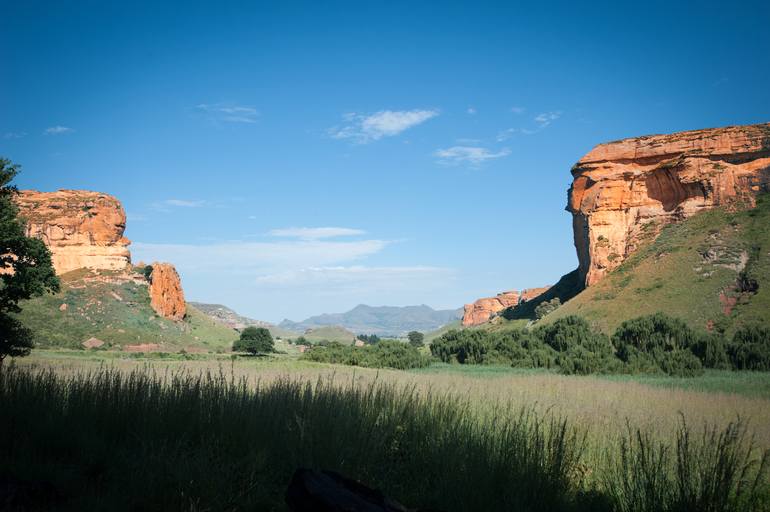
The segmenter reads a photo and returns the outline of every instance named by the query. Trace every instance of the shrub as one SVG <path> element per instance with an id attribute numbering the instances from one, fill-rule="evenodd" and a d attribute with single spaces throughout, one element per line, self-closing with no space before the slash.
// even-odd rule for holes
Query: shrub
<path id="1" fill-rule="evenodd" d="M 613 342 L 618 350 L 618 357 L 628 364 L 628 370 L 635 371 L 656 369 L 673 376 L 693 376 L 703 373 L 701 361 L 692 351 L 692 347 L 699 351 L 698 341 L 704 342 L 685 322 L 661 313 L 655 313 L 623 322 L 613 335 Z M 701 347 L 704 355 L 709 353 L 708 346 Z"/>
<path id="2" fill-rule="evenodd" d="M 732 342 L 728 348 L 729 357 L 734 368 L 742 370 L 770 371 L 770 327 L 754 325 L 750 325 L 738 329 L 734 334 Z"/>
<path id="3" fill-rule="evenodd" d="M 330 342 L 323 346 L 317 347 L 303 355 L 304 359 L 318 362 L 377 368 L 411 369 L 427 366 L 430 361 L 415 348 L 406 343 L 395 340 L 382 340 L 374 345 L 366 345 L 362 347 L 343 345 L 337 342 Z"/>
<path id="4" fill-rule="evenodd" d="M 540 303 L 535 307 L 534 311 L 536 319 L 540 320 L 548 314 L 556 310 L 561 306 L 561 302 L 558 296 L 549 301 L 544 301 Z"/>

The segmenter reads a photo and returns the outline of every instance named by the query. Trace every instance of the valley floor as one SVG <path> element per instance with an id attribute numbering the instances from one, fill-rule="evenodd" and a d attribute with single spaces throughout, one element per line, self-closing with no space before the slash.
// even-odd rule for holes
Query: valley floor
<path id="1" fill-rule="evenodd" d="M 504 366 L 463 365 L 435 363 L 426 368 L 404 371 L 322 364 L 298 359 L 294 353 L 262 357 L 232 357 L 228 354 L 182 354 L 103 352 L 88 352 L 72 350 L 35 350 L 31 356 L 15 361 L 17 365 L 50 368 L 61 374 L 93 372 L 106 366 L 124 371 L 147 368 L 158 374 L 182 372 L 195 374 L 205 372 L 245 378 L 254 383 L 267 382 L 286 377 L 305 380 L 332 379 L 340 385 L 378 380 L 413 387 L 425 392 L 453 394 L 467 400 L 475 407 L 491 408 L 501 406 L 512 408 L 531 405 L 552 412 L 587 430 L 592 444 L 598 449 L 608 436 L 619 436 L 626 432 L 627 423 L 633 427 L 651 431 L 662 438 L 669 438 L 684 419 L 691 425 L 713 424 L 721 427 L 739 417 L 747 421 L 760 446 L 770 449 L 770 373 L 708 370 L 700 377 L 678 378 L 661 375 L 566 376 L 544 370 L 511 368 Z"/>
<path id="2" fill-rule="evenodd" d="M 696 379 L 616 376 L 567 376 L 548 372 L 484 366 L 435 365 L 415 371 L 378 370 L 307 362 L 290 352 L 264 357 L 234 357 L 229 354 L 90 352 L 70 350 L 35 350 L 31 356 L 5 364 L 0 375 L 0 400 L 12 422 L 0 422 L 2 438 L 15 440 L 0 447 L 0 473 L 8 485 L 37 490 L 21 496 L 25 510 L 285 510 L 284 491 L 295 469 L 305 467 L 335 470 L 379 489 L 408 505 L 448 511 L 483 510 L 518 510 L 609 511 L 648 510 L 710 510 L 765 511 L 770 504 L 770 374 L 710 372 Z"/>

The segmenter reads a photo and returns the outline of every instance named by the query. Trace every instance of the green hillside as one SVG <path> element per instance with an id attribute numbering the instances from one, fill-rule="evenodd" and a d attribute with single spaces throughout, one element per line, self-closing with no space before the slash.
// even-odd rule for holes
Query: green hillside
<path id="1" fill-rule="evenodd" d="M 212 319 L 189 305 L 185 320 L 177 323 L 157 316 L 151 307 L 147 286 L 126 278 L 125 274 L 114 272 L 102 272 L 97 274 L 84 270 L 77 270 L 61 276 L 62 286 L 60 293 L 36 298 L 22 304 L 23 312 L 17 317 L 33 332 L 36 345 L 40 347 L 57 347 L 80 348 L 82 342 L 92 337 L 98 338 L 106 343 L 105 348 L 134 344 L 159 343 L 165 350 L 177 350 L 185 348 L 199 348 L 211 350 L 228 349 L 237 336 L 235 331 Z"/>
<path id="2" fill-rule="evenodd" d="M 362 304 L 344 313 L 324 314 L 308 318 L 301 322 L 293 322 L 287 319 L 280 323 L 280 327 L 297 331 L 325 326 L 341 326 L 357 334 L 375 334 L 381 337 L 397 337 L 406 335 L 410 331 L 430 332 L 437 329 L 462 317 L 462 309 L 444 310 L 435 310 L 426 305 L 397 307 L 393 306 L 370 306 Z"/>
<path id="3" fill-rule="evenodd" d="M 303 334 L 296 334 L 295 337 L 303 336 L 308 341 L 312 343 L 317 343 L 321 341 L 334 341 L 345 344 L 352 344 L 355 340 L 356 335 L 343 327 L 337 326 L 321 326 L 306 330 Z"/>
<path id="4" fill-rule="evenodd" d="M 188 304 L 212 319 L 229 327 L 238 330 L 248 326 L 264 327 L 268 329 L 274 338 L 288 339 L 298 336 L 298 332 L 289 330 L 263 321 L 254 319 L 241 315 L 232 309 L 222 304 L 214 304 L 195 302 L 188 302 Z"/>
<path id="5" fill-rule="evenodd" d="M 731 332 L 740 325 L 756 322 L 770 323 L 770 196 L 760 196 L 757 208 L 736 213 L 720 210 L 703 212 L 683 222 L 666 227 L 657 239 L 642 247 L 617 269 L 600 282 L 583 291 L 541 321 L 545 323 L 573 314 L 582 316 L 607 332 L 614 330 L 623 320 L 659 311 L 682 319 L 698 329 L 713 326 Z"/>

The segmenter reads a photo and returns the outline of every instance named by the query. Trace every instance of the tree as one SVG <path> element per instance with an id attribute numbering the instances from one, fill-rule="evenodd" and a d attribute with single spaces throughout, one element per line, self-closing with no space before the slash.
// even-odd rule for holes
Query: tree
<path id="1" fill-rule="evenodd" d="M 32 347 L 32 333 L 8 314 L 22 312 L 18 302 L 49 292 L 58 292 L 60 284 L 52 264 L 50 251 L 41 240 L 25 236 L 25 223 L 18 215 L 18 209 L 12 199 L 18 192 L 16 187 L 9 184 L 20 171 L 20 166 L 14 164 L 8 159 L 0 158 L 0 284 L 0 363 L 0 368 L 6 356 L 14 357 L 27 355 Z"/>
<path id="2" fill-rule="evenodd" d="M 274 351 L 274 344 L 273 339 L 268 329 L 263 327 L 259 327 L 249 326 L 242 331 L 239 339 L 233 345 L 233 351 L 238 352 L 247 352 L 253 355 L 260 353 L 269 353 Z"/>
<path id="3" fill-rule="evenodd" d="M 407 336 L 410 345 L 416 348 L 422 347 L 424 343 L 424 337 L 423 333 L 416 331 L 410 331 Z"/>

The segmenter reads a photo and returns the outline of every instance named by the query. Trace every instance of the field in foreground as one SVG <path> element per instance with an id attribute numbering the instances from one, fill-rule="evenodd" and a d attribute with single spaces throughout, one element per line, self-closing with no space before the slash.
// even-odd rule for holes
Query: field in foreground
<path id="1" fill-rule="evenodd" d="M 748 433 L 755 433 L 754 462 L 770 444 L 770 399 L 590 377 L 570 377 L 545 373 L 490 371 L 483 375 L 439 367 L 418 372 L 377 371 L 319 365 L 284 359 L 240 359 L 162 360 L 116 359 L 110 361 L 41 353 L 24 361 L 1 383 L 2 401 L 14 421 L 0 426 L 15 442 L 5 446 L 1 472 L 28 481 L 52 482 L 59 508 L 80 509 L 283 510 L 282 495 L 292 471 L 299 465 L 335 469 L 382 489 L 408 505 L 451 510 L 708 510 L 767 510 L 767 496 L 747 491 L 769 486 L 766 473 L 755 479 L 759 466 L 754 464 L 744 476 L 719 473 L 719 460 L 737 468 L 748 453 L 748 443 L 734 423 L 738 416 L 748 421 Z M 691 474 L 677 470 L 676 455 L 684 456 Z M 736 484 L 744 479 L 741 494 Z"/>

